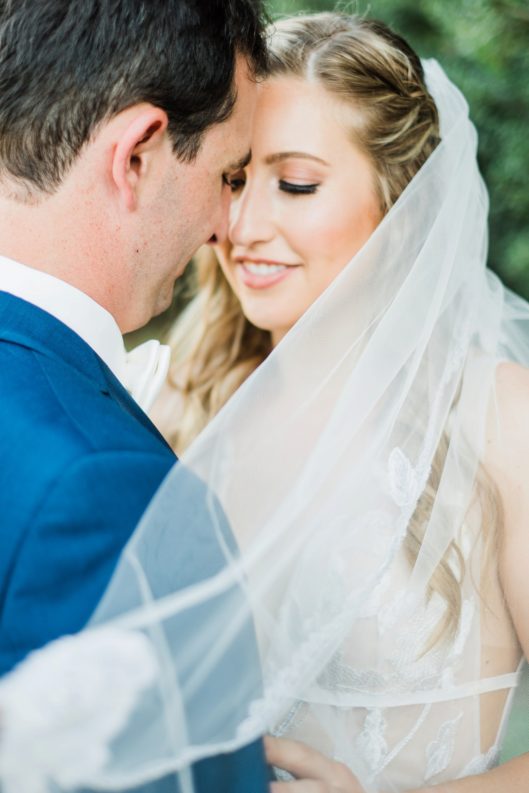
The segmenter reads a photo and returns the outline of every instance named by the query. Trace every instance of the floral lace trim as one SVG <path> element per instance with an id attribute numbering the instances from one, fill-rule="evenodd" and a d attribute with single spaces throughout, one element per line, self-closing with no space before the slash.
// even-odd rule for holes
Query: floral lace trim
<path id="1" fill-rule="evenodd" d="M 477 756 L 467 763 L 457 778 L 461 778 L 474 775 L 481 774 L 497 765 L 498 765 L 500 757 L 500 747 L 494 744 L 488 751 Z"/>
<path id="2" fill-rule="evenodd" d="M 430 742 L 426 748 L 426 762 L 425 781 L 429 781 L 433 777 L 447 769 L 453 756 L 455 744 L 455 740 L 458 727 L 463 717 L 462 711 L 453 719 L 449 720 L 442 724 L 434 741 Z"/>
<path id="3" fill-rule="evenodd" d="M 362 756 L 365 760 L 372 774 L 376 775 L 383 764 L 388 752 L 388 746 L 385 737 L 387 723 L 382 713 L 381 709 L 371 709 L 367 714 L 362 731 L 357 737 L 355 743 L 356 749 Z"/>

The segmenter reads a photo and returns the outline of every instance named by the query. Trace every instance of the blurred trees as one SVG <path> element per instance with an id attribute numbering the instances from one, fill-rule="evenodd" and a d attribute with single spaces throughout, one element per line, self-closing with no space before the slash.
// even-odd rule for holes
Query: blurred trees
<path id="1" fill-rule="evenodd" d="M 489 190 L 491 202 L 490 249 L 489 263 L 506 284 L 529 299 L 529 0 L 421 0 L 359 0 L 355 3 L 338 4 L 343 11 L 354 11 L 383 20 L 405 37 L 421 56 L 437 58 L 451 78 L 461 89 L 469 102 L 471 116 L 478 129 L 480 166 Z M 270 7 L 273 16 L 306 11 L 329 10 L 337 6 L 334 0 L 271 0 Z"/>

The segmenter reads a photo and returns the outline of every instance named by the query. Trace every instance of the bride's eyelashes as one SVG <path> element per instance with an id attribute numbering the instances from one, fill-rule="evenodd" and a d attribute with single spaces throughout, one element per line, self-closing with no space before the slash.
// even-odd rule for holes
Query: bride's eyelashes
<path id="1" fill-rule="evenodd" d="M 283 193 L 288 193 L 291 195 L 311 195 L 315 193 L 320 186 L 321 182 L 311 182 L 291 181 L 287 179 L 283 179 L 277 178 L 277 187 Z M 237 173 L 229 174 L 224 174 L 223 179 L 224 183 L 229 185 L 232 193 L 237 193 L 245 187 L 246 183 L 246 173 L 243 171 L 237 171 Z"/>
<path id="2" fill-rule="evenodd" d="M 293 195 L 303 195 L 314 194 L 320 186 L 320 183 L 301 184 L 281 179 L 278 182 L 278 187 L 280 191 Z M 244 176 L 235 175 L 230 177 L 225 178 L 226 183 L 230 186 L 232 193 L 236 193 L 245 187 L 246 181 Z"/>
<path id="3" fill-rule="evenodd" d="M 279 189 L 284 192 L 294 195 L 302 195 L 313 194 L 316 192 L 320 185 L 319 183 L 305 184 L 299 184 L 283 180 L 279 180 Z"/>

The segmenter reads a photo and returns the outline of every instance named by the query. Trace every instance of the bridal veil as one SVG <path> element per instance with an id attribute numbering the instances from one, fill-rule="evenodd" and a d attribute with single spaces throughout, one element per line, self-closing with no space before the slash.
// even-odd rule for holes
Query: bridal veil
<path id="1" fill-rule="evenodd" d="M 158 672 L 138 686 L 137 702 L 114 730 L 104 759 L 80 781 L 92 789 L 123 790 L 178 770 L 183 793 L 194 790 L 187 766 L 196 759 L 238 748 L 267 731 L 297 736 L 347 762 L 368 790 L 396 790 L 413 776 L 413 764 L 422 763 L 421 780 L 476 772 L 495 762 L 499 738 L 484 748 L 480 736 L 480 698 L 488 691 L 509 691 L 517 681 L 516 671 L 485 677 L 480 662 L 480 577 L 486 554 L 484 491 L 494 504 L 494 487 L 483 475 L 482 461 L 485 423 L 499 360 L 513 360 L 529 366 L 529 308 L 486 269 L 488 199 L 476 162 L 477 137 L 464 98 L 435 61 L 425 62 L 427 83 L 440 112 L 442 141 L 358 254 L 208 426 L 168 476 L 129 543 L 89 630 L 95 635 L 108 626 L 143 635 Z"/>

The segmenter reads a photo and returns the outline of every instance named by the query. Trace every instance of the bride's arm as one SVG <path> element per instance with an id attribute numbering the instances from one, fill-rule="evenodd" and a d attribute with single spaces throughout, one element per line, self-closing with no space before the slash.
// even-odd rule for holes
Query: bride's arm
<path id="1" fill-rule="evenodd" d="M 500 541 L 499 572 L 505 598 L 524 656 L 529 659 L 529 370 L 507 362 L 498 367 L 495 399 L 489 413 L 484 464 L 498 488 L 503 508 L 503 524 Z M 358 793 L 362 790 L 352 773 L 342 765 L 301 744 L 280 739 L 267 739 L 268 762 L 292 772 L 300 781 L 274 783 L 271 787 L 272 793 Z M 527 793 L 529 789 L 529 752 L 482 774 L 437 785 L 422 787 L 405 793 L 515 793 Z"/>
<path id="2" fill-rule="evenodd" d="M 265 742 L 268 763 L 285 769 L 299 778 L 292 782 L 276 782 L 271 784 L 270 793 L 364 793 L 363 789 L 346 766 L 330 759 L 303 744 L 285 739 L 267 738 Z M 527 793 L 529 786 L 529 754 L 525 754 L 485 773 L 446 783 L 405 791 L 405 793 L 507 793 Z"/>

